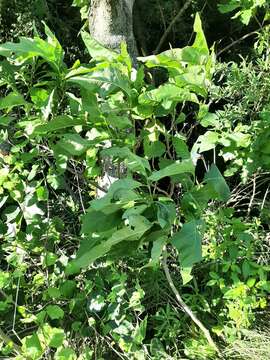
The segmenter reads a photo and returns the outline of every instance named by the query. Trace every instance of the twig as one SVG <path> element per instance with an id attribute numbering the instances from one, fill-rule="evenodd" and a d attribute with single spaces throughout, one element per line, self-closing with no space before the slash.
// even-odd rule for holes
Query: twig
<path id="1" fill-rule="evenodd" d="M 216 55 L 216 57 L 218 57 L 224 52 L 228 50 L 232 47 L 239 43 L 240 42 L 253 35 L 255 35 L 259 33 L 257 32 L 261 29 L 258 29 L 258 30 L 250 32 L 251 33 L 246 34 L 240 38 L 234 41 L 230 44 L 228 45 L 224 48 L 219 51 Z"/>
<path id="2" fill-rule="evenodd" d="M 4 333 L 4 332 L 0 327 L 0 339 L 7 345 L 12 343 L 12 345 L 14 349 L 14 350 L 17 354 L 21 354 L 22 351 L 21 350 L 20 346 L 19 346 L 15 343 L 13 341 L 8 335 Z"/>
<path id="3" fill-rule="evenodd" d="M 211 346 L 219 353 L 219 351 L 211 336 L 209 331 L 196 316 L 193 312 L 183 300 L 175 286 L 172 279 L 167 263 L 167 250 L 165 246 L 163 253 L 163 257 L 162 261 L 163 267 L 166 277 L 171 289 L 173 292 L 179 304 L 182 309 L 192 320 L 200 329 L 203 333 L 209 344 Z"/>
<path id="4" fill-rule="evenodd" d="M 162 46 L 165 41 L 171 30 L 174 25 L 183 14 L 187 8 L 191 5 L 192 1 L 193 0 L 188 0 L 183 6 L 177 14 L 173 19 L 162 36 L 154 52 L 155 55 L 159 52 Z"/>
<path id="5" fill-rule="evenodd" d="M 97 183 L 96 182 L 91 180 L 87 180 L 88 183 L 93 186 L 105 193 L 108 193 L 108 190 L 102 187 Z M 78 173 L 80 174 L 77 173 L 76 175 L 76 173 L 73 169 L 68 166 L 67 169 L 69 171 L 76 176 L 77 175 L 81 176 L 80 175 L 82 174 Z"/>
<path id="6" fill-rule="evenodd" d="M 248 206 L 248 210 L 247 213 L 249 217 L 251 211 L 253 200 L 254 202 L 254 198 L 256 193 L 256 175 L 255 173 L 253 180 L 253 189 L 251 198 Z"/>
<path id="7" fill-rule="evenodd" d="M 269 186 L 268 186 L 263 198 L 263 200 L 261 206 L 261 212 L 263 210 L 266 199 L 269 191 Z"/>

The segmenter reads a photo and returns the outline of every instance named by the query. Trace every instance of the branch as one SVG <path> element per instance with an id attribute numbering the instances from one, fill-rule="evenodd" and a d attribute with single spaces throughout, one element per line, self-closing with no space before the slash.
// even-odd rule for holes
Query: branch
<path id="1" fill-rule="evenodd" d="M 193 0 L 188 0 L 183 6 L 177 14 L 173 19 L 164 33 L 161 38 L 154 52 L 154 55 L 156 55 L 160 50 L 162 46 L 170 32 L 174 25 L 179 19 L 183 14 L 187 8 L 191 5 L 192 1 Z"/>
<path id="2" fill-rule="evenodd" d="M 240 38 L 234 41 L 230 44 L 228 45 L 224 48 L 219 51 L 216 55 L 216 57 L 218 57 L 224 52 L 228 50 L 232 47 L 251 36 L 254 35 L 258 34 L 258 31 L 261 29 L 258 29 L 258 30 L 250 32 L 251 33 L 246 34 Z"/>
<path id="3" fill-rule="evenodd" d="M 162 262 L 164 271 L 168 282 L 170 287 L 174 294 L 179 304 L 182 309 L 192 320 L 200 329 L 202 331 L 210 346 L 214 349 L 219 353 L 219 351 L 211 336 L 209 331 L 196 316 L 193 312 L 183 300 L 175 286 L 172 279 L 167 263 L 167 250 L 165 246 L 163 253 L 163 258 Z"/>

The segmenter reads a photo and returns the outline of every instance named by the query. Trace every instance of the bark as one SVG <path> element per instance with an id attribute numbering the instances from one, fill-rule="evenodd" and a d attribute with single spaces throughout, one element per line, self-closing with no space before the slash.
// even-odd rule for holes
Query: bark
<path id="1" fill-rule="evenodd" d="M 127 44 L 128 51 L 133 61 L 134 65 L 136 65 L 136 58 L 138 54 L 136 43 L 133 30 L 133 10 L 134 0 L 91 0 L 91 5 L 89 15 L 89 28 L 91 36 L 94 38 L 105 47 L 118 51 L 122 42 Z M 113 182 L 117 180 L 120 176 L 124 174 L 126 170 L 122 164 L 114 165 L 111 158 L 101 158 L 102 170 L 102 175 L 98 181 L 97 196 L 99 198 L 105 195 L 105 192 L 100 189 L 103 189 L 107 190 Z M 110 147 L 112 143 L 108 142 L 105 147 Z"/>
<path id="2" fill-rule="evenodd" d="M 91 0 L 91 7 L 89 15 L 89 29 L 92 36 L 104 46 L 114 50 L 119 50 L 122 41 L 127 42 L 128 52 L 135 61 L 137 54 L 137 48 L 133 30 L 133 5 L 135 0 Z"/>

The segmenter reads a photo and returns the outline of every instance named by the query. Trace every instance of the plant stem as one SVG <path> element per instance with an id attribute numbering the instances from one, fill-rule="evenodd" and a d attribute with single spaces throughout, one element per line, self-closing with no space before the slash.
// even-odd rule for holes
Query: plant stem
<path id="1" fill-rule="evenodd" d="M 167 263 L 167 250 L 166 245 L 163 251 L 163 258 L 162 262 L 164 271 L 168 282 L 170 287 L 174 294 L 179 304 L 182 309 L 192 320 L 200 329 L 203 333 L 209 344 L 214 349 L 219 353 L 219 351 L 211 336 L 209 331 L 196 316 L 186 303 L 183 300 L 175 286 L 170 273 Z"/>
<path id="2" fill-rule="evenodd" d="M 14 351 L 18 354 L 21 354 L 21 350 L 20 346 L 19 346 L 13 342 L 13 341 L 0 327 L 0 339 L 7 345 L 11 343 L 13 344 Z"/>

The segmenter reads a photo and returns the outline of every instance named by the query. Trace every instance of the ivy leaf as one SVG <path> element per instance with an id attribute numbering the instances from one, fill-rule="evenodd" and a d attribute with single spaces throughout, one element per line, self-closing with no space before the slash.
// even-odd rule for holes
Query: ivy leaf
<path id="1" fill-rule="evenodd" d="M 206 183 L 210 185 L 216 194 L 218 200 L 224 201 L 228 201 L 230 197 L 230 190 L 225 180 L 219 170 L 215 164 L 212 164 L 209 171 L 206 173 L 205 178 Z"/>
<path id="2" fill-rule="evenodd" d="M 182 226 L 181 230 L 174 234 L 172 238 L 172 243 L 178 251 L 180 264 L 182 268 L 191 268 L 194 263 L 201 261 L 202 257 L 202 253 L 201 242 L 202 238 L 200 233 L 198 229 L 199 221 L 192 221 L 187 223 Z"/>
<path id="3" fill-rule="evenodd" d="M 157 181 L 167 176 L 180 175 L 178 174 L 189 173 L 194 174 L 195 169 L 193 164 L 191 160 L 187 159 L 182 161 L 177 161 L 174 163 L 166 167 L 161 170 L 153 172 L 151 176 L 150 175 L 149 180 L 153 181 Z"/>

